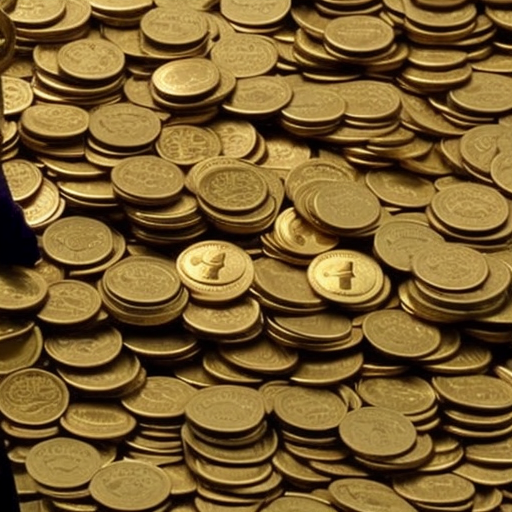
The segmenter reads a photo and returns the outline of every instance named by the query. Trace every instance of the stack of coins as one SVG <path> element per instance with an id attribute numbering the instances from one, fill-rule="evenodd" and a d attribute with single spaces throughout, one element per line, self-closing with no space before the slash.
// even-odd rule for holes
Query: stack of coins
<path id="1" fill-rule="evenodd" d="M 201 302 L 220 304 L 231 301 L 240 297 L 247 292 L 252 283 L 254 276 L 254 267 L 251 258 L 239 247 L 229 242 L 221 241 L 206 241 L 193 244 L 180 253 L 176 261 L 177 271 L 182 282 L 190 293 L 191 297 Z"/>
<path id="2" fill-rule="evenodd" d="M 21 114 L 19 131 L 23 144 L 37 154 L 56 157 L 79 157 L 84 155 L 84 136 L 87 130 L 89 122 L 89 115 L 87 111 L 77 106 L 71 105 L 58 105 L 43 104 L 30 106 Z"/>
<path id="3" fill-rule="evenodd" d="M 274 491 L 279 482 L 269 461 L 277 447 L 277 440 L 272 432 L 267 430 L 263 397 L 258 392 L 248 387 L 237 385 L 220 385 L 198 391 L 185 407 L 186 422 L 181 433 L 185 443 L 185 456 L 187 464 L 198 480 L 198 494 L 207 499 L 218 494 L 226 496 L 240 494 L 247 502 L 259 502 L 262 498 L 262 494 Z"/>
<path id="4" fill-rule="evenodd" d="M 117 27 L 129 27 L 138 25 L 142 17 L 152 6 L 151 0 L 139 0 L 135 2 L 120 2 L 114 3 L 103 0 L 94 0 L 89 3 L 92 10 L 92 16 L 106 25 L 111 25 Z"/>
<path id="5" fill-rule="evenodd" d="M 91 163 L 103 167 L 112 168 L 124 158 L 149 152 L 152 144 L 160 135 L 161 123 L 156 113 L 147 108 L 134 105 L 128 102 L 121 102 L 110 105 L 102 105 L 93 110 L 90 115 L 87 144 L 85 152 L 86 159 Z"/>
<path id="6" fill-rule="evenodd" d="M 229 233 L 238 234 L 248 234 L 261 233 L 273 224 L 282 203 L 284 194 L 282 185 L 276 177 L 271 174 L 265 173 L 255 165 L 232 158 L 219 157 L 209 159 L 194 166 L 187 177 L 188 188 L 195 192 L 200 207 L 205 216 L 216 229 Z"/>
<path id="7" fill-rule="evenodd" d="M 25 464 L 28 473 L 35 481 L 37 485 L 37 491 L 51 500 L 55 499 L 70 500 L 89 497 L 88 485 L 95 473 L 101 468 L 102 462 L 100 454 L 96 448 L 90 444 L 83 441 L 65 437 L 56 437 L 38 443 L 31 448 L 27 455 Z"/>
<path id="8" fill-rule="evenodd" d="M 122 399 L 123 406 L 139 420 L 138 426 L 134 433 L 123 440 L 126 457 L 137 460 L 157 463 L 157 465 L 171 464 L 181 462 L 183 458 L 183 450 L 180 431 L 182 425 L 185 406 L 198 390 L 176 378 L 159 376 L 149 376 L 142 387 Z"/>
<path id="9" fill-rule="evenodd" d="M 188 299 L 188 292 L 182 286 L 174 265 L 163 259 L 150 256 L 130 256 L 107 268 L 98 286 L 105 309 L 117 320 L 126 324 L 138 326 L 157 326 L 167 324 L 178 317 L 185 307 Z"/>

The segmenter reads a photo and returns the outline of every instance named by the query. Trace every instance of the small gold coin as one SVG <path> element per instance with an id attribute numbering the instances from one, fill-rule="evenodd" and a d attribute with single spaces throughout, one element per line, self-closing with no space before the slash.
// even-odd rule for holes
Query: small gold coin
<path id="1" fill-rule="evenodd" d="M 359 304 L 372 300 L 381 290 L 384 283 L 384 275 L 378 263 L 372 258 L 361 252 L 349 249 L 328 251 L 316 257 L 310 264 L 307 272 L 308 280 L 313 290 L 321 296 L 329 300 L 347 305 Z"/>
<path id="2" fill-rule="evenodd" d="M 113 248 L 113 237 L 112 232 L 108 226 L 102 222 L 88 217 L 78 216 L 71 216 L 54 221 L 45 231 L 42 240 L 44 250 L 51 259 L 63 264 L 71 266 L 85 266 L 97 264 L 108 258 Z"/>
<path id="3" fill-rule="evenodd" d="M 432 384 L 436 391 L 442 398 L 451 403 L 459 406 L 484 411 L 491 411 L 508 410 L 512 408 L 512 386 L 500 379 L 489 375 L 461 375 L 459 376 L 437 376 L 433 378 Z"/>
<path id="4" fill-rule="evenodd" d="M 153 155 L 133 156 L 123 160 L 112 169 L 111 177 L 114 189 L 122 193 L 122 199 L 136 204 L 155 205 L 167 204 L 178 196 L 184 186 L 184 177 L 182 171 L 173 163 Z"/>
<path id="5" fill-rule="evenodd" d="M 8 116 L 18 114 L 22 112 L 31 105 L 34 97 L 33 92 L 28 82 L 20 78 L 6 76 L 2 76 L 1 80 L 4 99 L 4 115 Z"/>
<path id="6" fill-rule="evenodd" d="M 48 140 L 52 141 L 72 138 L 84 134 L 88 128 L 89 116 L 88 112 L 80 107 L 72 105 L 54 104 L 40 104 L 33 105 L 24 110 L 20 118 L 20 122 L 21 126 L 28 134 L 37 139 Z"/>
<path id="7" fill-rule="evenodd" d="M 236 78 L 244 78 L 267 74 L 273 69 L 278 60 L 278 51 L 273 41 L 263 36 L 253 34 L 235 33 L 233 35 L 221 38 L 213 47 L 210 54 L 212 60 L 217 66 L 227 68 L 234 74 Z"/>
<path id="8" fill-rule="evenodd" d="M 75 79 L 86 81 L 103 81 L 117 78 L 123 70 L 125 62 L 125 56 L 118 46 L 111 42 L 103 39 L 90 39 L 86 38 L 70 42 L 62 46 L 59 51 L 57 57 L 59 69 L 66 75 Z"/>
<path id="9" fill-rule="evenodd" d="M 87 485 L 95 473 L 100 469 L 102 462 L 99 452 L 91 445 L 85 442 L 71 438 L 57 437 L 37 444 L 27 454 L 26 467 L 30 476 L 40 484 L 57 489 L 70 489 Z"/>
<path id="10" fill-rule="evenodd" d="M 197 57 L 181 59 L 168 62 L 164 64 L 155 70 L 152 76 L 151 81 L 159 95 L 172 101 L 193 101 L 201 98 L 214 91 L 220 83 L 220 73 L 218 68 L 215 63 L 205 58 Z"/>
<path id="11" fill-rule="evenodd" d="M 13 159 L 3 163 L 2 168 L 13 199 L 18 202 L 22 202 L 31 198 L 37 193 L 43 182 L 43 176 L 39 168 L 31 161 L 23 159 Z"/>
<path id="12" fill-rule="evenodd" d="M 400 496 L 413 502 L 429 505 L 447 506 L 452 503 L 455 504 L 469 500 L 475 495 L 475 487 L 470 481 L 463 478 L 452 473 L 441 473 L 430 475 L 426 474 L 424 475 L 399 476 L 393 478 L 393 488 Z"/>
<path id="13" fill-rule="evenodd" d="M 333 512 L 336 510 L 326 503 L 316 499 L 312 496 L 306 495 L 301 496 L 282 496 L 274 500 L 263 508 L 260 510 L 263 512 L 288 512 L 292 510 L 300 510 L 303 512 Z"/>
<path id="14" fill-rule="evenodd" d="M 160 505 L 169 497 L 171 490 L 171 482 L 167 474 L 161 469 L 151 464 L 135 461 L 117 461 L 110 464 L 97 471 L 90 482 L 89 489 L 94 500 L 104 507 L 121 512 L 133 512 L 152 509 Z"/>
<path id="15" fill-rule="evenodd" d="M 481 285 L 487 278 L 489 274 L 489 266 L 484 256 L 478 251 L 462 245 L 451 243 L 442 243 L 424 247 L 413 256 L 412 263 L 412 272 L 416 278 L 435 288 L 448 291 L 465 291 L 473 289 Z"/>
<path id="16" fill-rule="evenodd" d="M 389 356 L 411 358 L 425 357 L 434 352 L 439 346 L 441 342 L 441 334 L 438 327 L 422 321 L 402 310 L 394 309 L 384 309 L 370 312 L 364 319 L 362 327 L 366 338 L 373 347 Z"/>
<path id="17" fill-rule="evenodd" d="M 37 273 L 32 270 L 14 266 L 0 266 L 0 311 L 9 312 L 19 312 L 40 307 L 44 303 L 47 298 L 48 290 L 48 285 L 44 279 Z"/>
<path id="18" fill-rule="evenodd" d="M 10 15 L 12 20 L 17 24 L 24 25 L 35 28 L 56 22 L 63 16 L 66 8 L 66 4 L 64 0 L 51 0 L 40 5 L 34 6 L 30 0 L 21 0 L 20 2 L 16 2 L 15 9 Z"/>
<path id="19" fill-rule="evenodd" d="M 275 25 L 285 17 L 291 8 L 291 0 L 280 0 L 276 1 L 266 0 L 259 1 L 255 0 L 251 0 L 243 5 L 239 4 L 236 0 L 222 0 L 220 3 L 220 13 L 229 21 L 235 24 L 250 27 L 264 27 L 268 25 Z"/>
<path id="20" fill-rule="evenodd" d="M 106 270 L 102 280 L 107 291 L 119 299 L 130 304 L 151 305 L 156 305 L 164 303 L 176 297 L 181 287 L 180 281 L 172 263 L 160 258 L 152 256 L 128 256 Z"/>
<path id="21" fill-rule="evenodd" d="M 31 320 L 26 318 L 16 318 L 18 317 L 11 318 L 12 315 L 2 315 L 0 318 L 0 344 L 4 341 L 9 341 L 25 335 L 31 331 L 35 327 L 35 323 Z"/>
<path id="22" fill-rule="evenodd" d="M 498 191 L 487 185 L 467 182 L 448 187 L 436 193 L 431 202 L 432 213 L 444 224 L 453 230 L 476 234 L 498 229 L 505 223 L 509 215 L 509 206 L 506 200 Z"/>
<path id="23" fill-rule="evenodd" d="M 309 433 L 325 432 L 337 429 L 347 412 L 347 407 L 340 397 L 331 391 L 322 389 L 313 389 L 300 386 L 290 386 L 289 388 L 276 395 L 274 402 L 274 411 L 279 421 L 283 423 L 286 427 Z"/>
<path id="24" fill-rule="evenodd" d="M 102 105 L 96 108 L 90 113 L 89 132 L 94 139 L 104 145 L 123 150 L 130 149 L 150 144 L 157 139 L 160 133 L 161 125 L 160 120 L 155 112 L 147 108 L 131 104 L 131 103 L 122 102 L 110 105 Z"/>
<path id="25" fill-rule="evenodd" d="M 89 368 L 103 365 L 108 363 L 118 356 L 122 348 L 122 337 L 120 332 L 112 326 L 102 326 L 79 333 L 53 334 L 45 338 L 45 350 L 53 359 L 62 364 L 79 368 Z"/>
<path id="26" fill-rule="evenodd" d="M 122 403 L 126 409 L 140 417 L 156 419 L 170 419 L 179 417 L 184 414 L 185 407 L 191 398 L 195 395 L 196 391 L 192 386 L 175 378 L 160 376 L 150 376 L 146 380 L 143 386 L 135 392 L 122 399 Z"/>
<path id="27" fill-rule="evenodd" d="M 113 403 L 91 402 L 76 402 L 70 404 L 64 414 L 60 419 L 61 426 L 67 431 L 73 435 L 93 441 L 97 441 L 118 440 L 129 434 L 137 425 L 135 418 L 128 412 L 120 406 Z"/>
<path id="28" fill-rule="evenodd" d="M 417 433 L 412 422 L 399 412 L 380 407 L 364 407 L 350 412 L 342 419 L 339 429 L 341 439 L 354 453 L 371 458 L 377 458 L 397 456 L 409 451 L 416 441 Z"/>
<path id="29" fill-rule="evenodd" d="M 202 430 L 224 434 L 240 435 L 255 428 L 264 420 L 265 410 L 262 394 L 248 387 L 233 385 L 220 385 L 199 390 L 188 402 L 185 407 L 185 414 L 188 421 Z"/>
<path id="30" fill-rule="evenodd" d="M 92 319 L 99 312 L 101 305 L 101 299 L 95 288 L 91 285 L 82 281 L 67 279 L 51 283 L 48 288 L 48 298 L 42 309 L 38 313 L 38 319 L 53 325 L 68 326 L 82 323 Z"/>
<path id="31" fill-rule="evenodd" d="M 41 355 L 43 346 L 43 337 L 40 328 L 36 326 L 28 332 L 19 334 L 9 339 L 1 339 L 0 344 L 0 375 L 5 375 L 21 369 L 28 368 L 34 365 L 38 360 Z"/>
<path id="32" fill-rule="evenodd" d="M 18 424 L 36 427 L 50 424 L 60 418 L 68 406 L 69 400 L 69 393 L 65 384 L 59 377 L 47 371 L 34 368 L 28 368 L 9 374 L 0 384 L 0 410 L 5 417 Z"/>
<path id="33" fill-rule="evenodd" d="M 406 500 L 401 497 L 390 487 L 380 482 L 375 481 L 371 479 L 355 478 L 344 478 L 340 480 L 336 480 L 330 484 L 328 488 L 334 502 L 338 507 L 357 512 L 376 512 L 383 506 L 395 512 L 412 512 L 416 509 L 411 506 Z"/>

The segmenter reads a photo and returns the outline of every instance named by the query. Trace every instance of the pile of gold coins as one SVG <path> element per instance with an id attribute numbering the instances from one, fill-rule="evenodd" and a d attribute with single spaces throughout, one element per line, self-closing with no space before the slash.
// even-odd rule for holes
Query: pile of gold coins
<path id="1" fill-rule="evenodd" d="M 512 152 L 512 2 L 505 0 L 106 0 L 18 0 L 9 13 L 17 36 L 15 59 L 2 78 L 4 113 L 0 158 L 11 192 L 39 239 L 42 258 L 33 268 L 0 267 L 0 421 L 23 512 L 374 512 L 512 512 Z"/>

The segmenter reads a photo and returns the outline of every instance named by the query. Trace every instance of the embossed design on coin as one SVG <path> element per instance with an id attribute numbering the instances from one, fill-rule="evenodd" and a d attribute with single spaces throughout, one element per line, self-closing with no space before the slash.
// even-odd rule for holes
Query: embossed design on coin
<path id="1" fill-rule="evenodd" d="M 72 105 L 54 104 L 41 104 L 39 105 L 33 105 L 24 110 L 20 119 L 21 127 L 36 138 L 55 139 L 69 138 L 81 135 L 86 132 L 90 119 L 87 111 L 77 106 Z"/>
<path id="2" fill-rule="evenodd" d="M 121 512 L 133 512 L 155 508 L 168 498 L 171 490 L 171 483 L 169 478 L 163 470 L 151 464 L 137 461 L 116 461 L 101 469 L 94 475 L 89 485 L 89 489 L 94 500 L 107 508 Z"/>
<path id="3" fill-rule="evenodd" d="M 43 180 L 43 175 L 37 166 L 30 161 L 22 159 L 13 159 L 3 163 L 2 168 L 14 201 L 22 201 L 28 199 L 34 195 L 42 184 Z"/>
<path id="4" fill-rule="evenodd" d="M 7 376 L 0 384 L 0 411 L 8 418 L 17 423 L 33 426 L 40 426 L 49 424 L 58 419 L 67 408 L 69 400 L 69 393 L 66 386 L 62 380 L 50 372 L 33 368 L 18 371 Z"/>
<path id="5" fill-rule="evenodd" d="M 0 310 L 12 312 L 16 311 L 18 312 L 31 309 L 39 306 L 46 300 L 48 289 L 48 285 L 42 276 L 31 270 L 13 266 L 0 266 Z"/>
<path id="6" fill-rule="evenodd" d="M 26 463 L 27 470 L 30 476 L 39 483 L 51 487 L 61 489 L 76 488 L 87 484 L 100 468 L 102 463 L 99 452 L 91 445 L 82 441 L 70 438 L 57 437 L 52 439 L 38 443 L 28 452 Z"/>

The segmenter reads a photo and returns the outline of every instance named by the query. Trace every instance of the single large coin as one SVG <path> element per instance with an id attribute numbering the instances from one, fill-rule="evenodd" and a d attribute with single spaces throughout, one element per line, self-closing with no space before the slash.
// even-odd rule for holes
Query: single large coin
<path id="1" fill-rule="evenodd" d="M 7 376 L 0 384 L 0 410 L 4 416 L 12 421 L 23 425 L 34 426 L 46 425 L 55 421 L 62 415 L 68 406 L 69 398 L 69 393 L 65 384 L 59 377 L 45 370 L 31 368 L 18 371 Z"/>
<path id="2" fill-rule="evenodd" d="M 339 428 L 341 439 L 347 446 L 357 454 L 371 458 L 375 457 L 380 458 L 400 455 L 406 452 L 414 445 L 417 435 L 414 425 L 404 415 L 386 408 L 376 407 L 362 407 L 362 408 L 349 412 L 342 421 Z"/>
<path id="3" fill-rule="evenodd" d="M 169 497 L 171 489 L 171 483 L 169 478 L 163 470 L 149 463 L 133 461 L 116 461 L 101 469 L 94 475 L 89 485 L 89 489 L 94 500 L 103 506 L 121 512 L 138 512 L 144 510 L 154 509 Z"/>
<path id="4" fill-rule="evenodd" d="M 32 270 L 14 266 L 0 266 L 0 311 L 13 312 L 18 312 L 32 309 L 41 306 L 47 298 L 48 289 L 48 285 L 44 278 Z"/>
<path id="5" fill-rule="evenodd" d="M 263 420 L 265 413 L 263 397 L 259 392 L 247 387 L 235 385 L 221 385 L 203 389 L 196 393 L 190 400 L 185 408 L 185 413 L 188 420 L 198 427 L 208 431 L 218 432 L 222 434 L 239 434 L 256 428 Z"/>
<path id="6" fill-rule="evenodd" d="M 26 466 L 29 475 L 40 484 L 57 489 L 67 489 L 80 487 L 88 483 L 96 472 L 100 469 L 102 462 L 99 452 L 91 445 L 85 442 L 70 438 L 62 437 L 56 437 L 39 443 L 32 448 L 27 455 Z"/>

